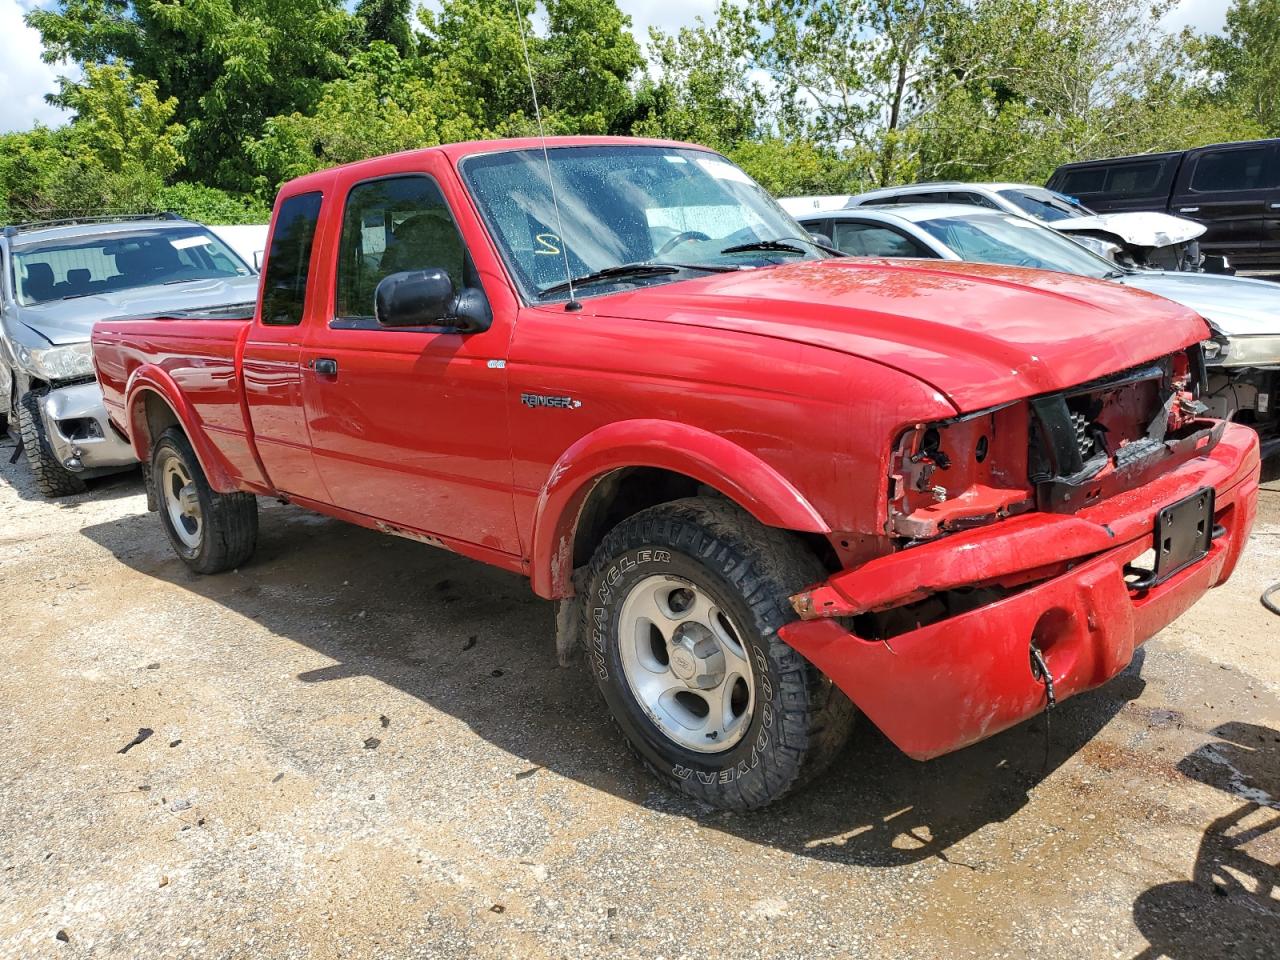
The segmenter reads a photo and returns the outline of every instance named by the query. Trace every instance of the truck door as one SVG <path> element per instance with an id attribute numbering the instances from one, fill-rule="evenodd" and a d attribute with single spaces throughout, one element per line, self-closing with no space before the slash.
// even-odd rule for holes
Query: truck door
<path id="1" fill-rule="evenodd" d="M 452 173 L 440 161 L 439 178 L 428 171 L 434 160 L 417 155 L 406 160 L 417 168 L 372 179 L 339 181 L 342 206 L 326 224 L 326 238 L 338 237 L 325 259 L 332 267 L 327 322 L 311 323 L 304 348 L 306 406 L 311 441 L 318 468 L 335 505 L 416 532 L 463 541 L 513 556 L 521 550 L 515 527 L 505 368 L 515 300 L 494 298 L 496 282 L 487 293 L 494 320 L 489 330 L 464 334 L 441 328 L 385 328 L 374 317 L 374 290 L 385 276 L 404 271 L 443 268 L 458 288 L 486 289 L 439 182 Z"/>
<path id="2" fill-rule="evenodd" d="M 1170 208 L 1171 213 L 1205 223 L 1208 232 L 1201 238 L 1201 247 L 1207 251 L 1232 255 L 1246 261 L 1264 256 L 1266 249 L 1280 244 L 1280 161 L 1275 140 L 1210 147 L 1189 152 L 1180 172 Z"/>
<path id="3" fill-rule="evenodd" d="M 246 400 L 258 455 L 274 488 L 301 498 L 325 503 L 330 500 L 312 456 L 305 415 L 300 350 L 302 320 L 313 307 L 307 293 L 316 231 L 322 203 L 321 191 L 297 194 L 281 200 L 274 219 L 260 292 L 261 303 L 244 347 L 242 370 Z"/>

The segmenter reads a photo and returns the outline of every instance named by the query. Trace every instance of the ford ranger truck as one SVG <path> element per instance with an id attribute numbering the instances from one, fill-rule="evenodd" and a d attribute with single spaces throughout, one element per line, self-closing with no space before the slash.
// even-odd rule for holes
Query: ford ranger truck
<path id="1" fill-rule="evenodd" d="M 558 601 L 557 651 L 565 662 L 576 648 L 626 738 L 657 777 L 698 800 L 730 810 L 763 807 L 818 774 L 839 751 L 858 712 L 913 758 L 932 758 L 994 734 L 1118 674 L 1141 644 L 1232 573 L 1255 517 L 1259 463 L 1254 431 L 1202 416 L 1204 322 L 1187 308 L 1114 284 L 1014 267 L 836 257 L 818 245 L 745 174 L 719 154 L 689 144 L 604 137 L 454 144 L 369 160 L 293 179 L 278 193 L 257 308 L 97 323 L 92 353 L 112 421 L 148 465 L 149 497 L 176 552 L 195 572 L 215 573 L 246 563 L 255 548 L 257 496 L 269 496 L 526 575 L 538 596 Z"/>

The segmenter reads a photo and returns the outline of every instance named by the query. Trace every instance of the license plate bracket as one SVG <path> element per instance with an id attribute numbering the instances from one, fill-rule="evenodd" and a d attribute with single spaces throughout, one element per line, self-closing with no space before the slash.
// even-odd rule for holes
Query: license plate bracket
<path id="1" fill-rule="evenodd" d="M 1212 542 L 1214 526 L 1215 490 L 1211 487 L 1205 487 L 1182 499 L 1159 510 L 1155 517 L 1153 546 L 1155 553 L 1154 576 L 1152 585 L 1161 583 L 1207 556 Z"/>

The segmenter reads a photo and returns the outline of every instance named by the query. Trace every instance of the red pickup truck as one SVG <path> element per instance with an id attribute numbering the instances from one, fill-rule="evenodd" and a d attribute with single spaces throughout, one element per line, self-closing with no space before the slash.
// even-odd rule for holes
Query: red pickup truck
<path id="1" fill-rule="evenodd" d="M 1201 416 L 1203 321 L 1183 307 L 1118 285 L 1014 268 L 838 257 L 814 241 L 741 171 L 716 153 L 689 144 L 600 138 L 476 142 L 414 151 L 319 172 L 285 184 L 277 199 L 258 306 L 253 315 L 205 313 L 98 323 L 92 350 L 112 422 L 149 466 L 148 494 L 176 551 L 196 572 L 213 573 L 245 563 L 254 549 L 257 496 L 271 496 L 527 575 L 536 594 L 559 601 L 557 646 L 564 661 L 578 648 L 627 739 L 660 778 L 707 803 L 736 810 L 764 806 L 819 772 L 841 746 L 858 711 L 914 758 L 930 758 L 981 739 L 1116 675 L 1142 643 L 1232 572 L 1255 516 L 1259 465 L 1254 432 Z"/>

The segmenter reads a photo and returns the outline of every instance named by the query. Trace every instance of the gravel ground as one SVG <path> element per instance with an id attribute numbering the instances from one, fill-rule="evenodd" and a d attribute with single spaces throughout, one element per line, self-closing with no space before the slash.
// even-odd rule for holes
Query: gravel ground
<path id="1" fill-rule="evenodd" d="M 763 814 L 712 813 L 660 789 L 623 749 L 581 671 L 556 667 L 550 608 L 515 578 L 428 548 L 264 502 L 260 552 L 242 571 L 196 579 L 173 556 L 133 474 L 97 483 L 87 495 L 45 503 L 0 446 L 0 622 L 8 664 L 0 683 L 0 957 L 398 958 L 415 957 L 970 957 L 1275 958 L 1280 952 L 1280 622 L 1257 602 L 1263 587 L 1280 575 L 1280 484 L 1269 484 L 1254 541 L 1235 577 L 1151 642 L 1129 671 L 1102 689 L 1067 701 L 1053 714 L 1048 753 L 1042 720 L 1031 722 L 960 753 L 923 765 L 907 759 L 865 724 L 824 782 Z"/>

